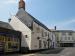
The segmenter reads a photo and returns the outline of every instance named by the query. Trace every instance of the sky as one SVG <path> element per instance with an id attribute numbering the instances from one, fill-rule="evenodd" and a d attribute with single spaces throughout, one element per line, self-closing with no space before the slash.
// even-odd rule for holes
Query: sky
<path id="1" fill-rule="evenodd" d="M 26 11 L 31 14 L 31 15 L 37 19 L 45 25 L 50 29 L 54 29 L 54 26 L 57 26 L 57 29 L 64 30 L 75 30 L 75 0 L 24 0 L 26 4 Z M 1 0 L 0 3 L 0 21 L 8 22 L 8 19 L 12 17 L 11 16 L 15 15 L 17 13 L 18 9 L 18 4 L 19 0 Z"/>

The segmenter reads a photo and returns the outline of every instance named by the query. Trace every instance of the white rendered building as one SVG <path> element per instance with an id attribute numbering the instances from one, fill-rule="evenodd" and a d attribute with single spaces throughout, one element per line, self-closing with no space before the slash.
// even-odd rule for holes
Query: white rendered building
<path id="1" fill-rule="evenodd" d="M 25 2 L 22 0 L 20 0 L 19 5 L 19 10 L 16 15 L 11 17 L 10 25 L 14 28 L 13 29 L 23 32 L 22 33 L 21 45 L 22 49 L 29 48 L 29 50 L 34 50 L 47 49 L 51 47 L 51 42 L 52 44 L 51 39 L 52 35 L 51 37 L 51 31 L 43 24 L 32 16 L 28 13 L 25 11 Z"/>
<path id="2" fill-rule="evenodd" d="M 69 30 L 56 30 L 52 32 L 55 32 L 57 44 L 58 47 L 74 47 L 75 45 L 75 31 Z"/>

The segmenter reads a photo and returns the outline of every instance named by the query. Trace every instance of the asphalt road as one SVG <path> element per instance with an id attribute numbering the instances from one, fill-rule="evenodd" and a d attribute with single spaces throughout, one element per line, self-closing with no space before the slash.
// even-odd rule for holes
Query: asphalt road
<path id="1" fill-rule="evenodd" d="M 68 47 L 64 48 L 58 48 L 53 50 L 49 50 L 36 53 L 30 54 L 18 54 L 6 55 L 2 55 L 3 56 L 75 56 L 75 47 Z M 0 55 L 0 56 L 1 56 L 1 55 Z"/>

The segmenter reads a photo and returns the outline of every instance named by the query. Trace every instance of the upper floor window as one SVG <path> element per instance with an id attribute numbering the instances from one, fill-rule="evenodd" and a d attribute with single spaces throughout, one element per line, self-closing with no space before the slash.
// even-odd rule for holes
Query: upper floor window
<path id="1" fill-rule="evenodd" d="M 74 40 L 74 37 L 72 37 L 72 40 Z"/>
<path id="2" fill-rule="evenodd" d="M 14 39 L 13 37 L 14 41 L 18 42 L 19 40 L 19 39 L 14 37 Z"/>
<path id="3" fill-rule="evenodd" d="M 67 39 L 67 37 L 63 37 L 65 38 L 66 41 Z"/>
<path id="4" fill-rule="evenodd" d="M 66 32 L 62 32 L 62 35 L 66 35 Z"/>
<path id="5" fill-rule="evenodd" d="M 49 38 L 49 34 L 48 32 L 48 36 Z"/>
<path id="6" fill-rule="evenodd" d="M 68 40 L 70 40 L 70 37 L 68 37 Z"/>
<path id="7" fill-rule="evenodd" d="M 44 37 L 44 31 L 42 29 L 42 37 Z"/>
<path id="8" fill-rule="evenodd" d="M 69 32 L 68 35 L 72 35 L 72 32 Z"/>
<path id="9" fill-rule="evenodd" d="M 37 27 L 36 31 L 37 29 L 37 32 L 40 32 L 40 27 Z"/>
<path id="10" fill-rule="evenodd" d="M 47 36 L 47 32 L 45 32 L 45 36 Z"/>

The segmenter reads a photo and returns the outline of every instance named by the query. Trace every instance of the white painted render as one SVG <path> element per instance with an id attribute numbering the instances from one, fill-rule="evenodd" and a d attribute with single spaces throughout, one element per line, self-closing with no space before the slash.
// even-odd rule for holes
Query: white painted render
<path id="1" fill-rule="evenodd" d="M 46 36 L 45 37 L 45 33 L 49 34 L 49 38 L 50 40 L 51 38 L 50 31 L 49 31 L 45 29 L 39 25 L 37 23 L 33 22 L 33 29 L 32 34 L 31 45 L 32 49 L 46 49 L 44 47 L 43 41 L 47 42 L 47 45 L 46 43 L 46 48 L 48 48 L 48 41 L 47 41 L 48 39 L 48 35 Z M 42 45 L 41 48 L 39 48 L 39 40 L 41 40 Z M 40 39 L 36 39 L 39 37 Z M 44 36 L 42 36 L 43 33 Z M 43 31 L 43 32 L 42 33 L 42 31 Z M 51 45 L 51 42 L 50 43 Z"/>
<path id="2" fill-rule="evenodd" d="M 57 47 L 56 43 L 57 45 L 56 36 L 54 32 L 51 32 L 51 38 L 52 42 L 51 40 L 51 45 L 54 49 L 55 48 Z"/>
<path id="3" fill-rule="evenodd" d="M 65 29 L 64 31 L 58 30 L 60 31 L 56 30 L 52 32 L 56 32 L 55 33 L 56 38 L 57 46 L 60 47 L 60 43 L 73 43 L 75 46 L 75 31 L 69 31 L 71 30 L 66 31 Z M 71 35 L 68 34 L 71 32 Z"/>
<path id="4" fill-rule="evenodd" d="M 29 47 L 31 50 L 31 30 L 24 24 L 15 16 L 12 16 L 11 19 L 10 25 L 16 30 L 21 31 L 22 32 L 21 45 L 23 47 Z M 27 35 L 27 38 L 24 36 Z"/>
<path id="5" fill-rule="evenodd" d="M 64 36 L 62 33 L 64 32 L 60 32 L 59 34 L 60 40 L 61 41 L 64 43 L 70 43 L 75 41 L 75 39 L 74 41 L 75 36 L 67 34 L 70 32 L 66 32 Z M 71 33 L 74 34 L 74 32 Z"/>

